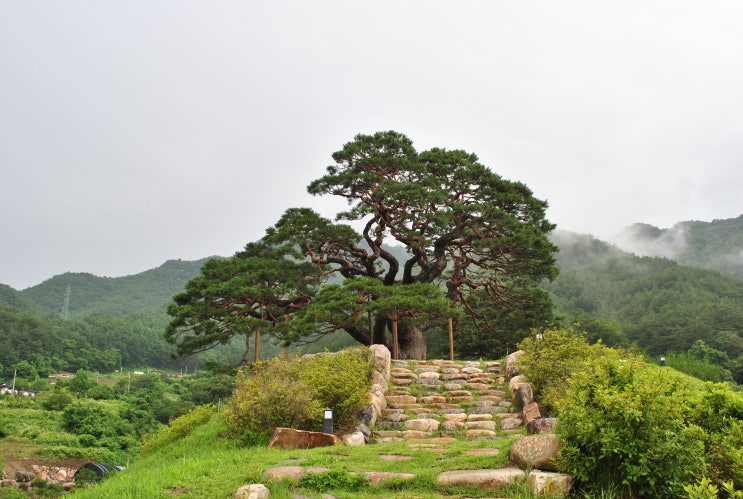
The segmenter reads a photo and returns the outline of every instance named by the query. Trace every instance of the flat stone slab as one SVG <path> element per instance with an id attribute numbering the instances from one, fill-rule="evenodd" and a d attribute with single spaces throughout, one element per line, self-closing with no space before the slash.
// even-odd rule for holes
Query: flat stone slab
<path id="1" fill-rule="evenodd" d="M 393 405 L 391 404 L 400 405 L 406 405 L 415 404 L 417 400 L 415 396 L 409 395 L 388 395 L 386 398 L 388 405 Z"/>
<path id="2" fill-rule="evenodd" d="M 463 470 L 445 471 L 438 475 L 437 479 L 437 483 L 441 485 L 475 486 L 481 489 L 493 490 L 502 488 L 510 484 L 521 482 L 526 479 L 526 473 L 522 470 L 515 468 L 500 468 L 502 469 L 480 470 Z"/>
<path id="3" fill-rule="evenodd" d="M 386 481 L 393 480 L 410 480 L 415 478 L 415 475 L 411 473 L 380 472 L 363 472 L 358 474 L 364 476 L 368 480 L 369 484 L 373 486 L 377 486 Z"/>
<path id="4" fill-rule="evenodd" d="M 469 438 L 482 437 L 493 437 L 497 436 L 497 432 L 492 430 L 482 429 L 467 429 L 465 432 L 465 437 Z"/>
<path id="5" fill-rule="evenodd" d="M 439 425 L 439 421 L 432 419 L 413 419 L 405 422 L 405 427 L 410 430 L 414 430 L 428 432 L 434 431 L 438 430 Z"/>
<path id="6" fill-rule="evenodd" d="M 465 428 L 470 429 L 488 430 L 492 431 L 496 431 L 496 421 L 469 421 L 465 424 Z"/>
<path id="7" fill-rule="evenodd" d="M 431 437 L 433 438 L 421 439 L 415 439 L 417 438 L 410 439 L 410 443 L 423 444 L 427 444 L 431 446 L 437 446 L 441 444 L 446 444 L 457 441 L 457 439 L 452 437 Z"/>
<path id="8" fill-rule="evenodd" d="M 387 436 L 385 437 L 377 438 L 376 441 L 378 443 L 390 443 L 401 442 L 405 440 L 404 438 L 391 436 Z"/>
<path id="9" fill-rule="evenodd" d="M 393 454 L 381 454 L 378 456 L 380 460 L 387 461 L 401 461 L 408 460 L 412 459 L 412 456 L 407 455 Z"/>
<path id="10" fill-rule="evenodd" d="M 320 473 L 328 471 L 330 470 L 324 467 L 308 466 L 309 467 L 293 466 L 279 466 L 270 468 L 264 471 L 262 476 L 268 480 L 279 481 L 283 480 L 298 481 L 305 475 L 311 473 Z"/>
<path id="11" fill-rule="evenodd" d="M 469 449 L 464 452 L 469 455 L 484 456 L 497 456 L 500 454 L 500 450 L 496 448 L 478 448 L 474 449 Z"/>

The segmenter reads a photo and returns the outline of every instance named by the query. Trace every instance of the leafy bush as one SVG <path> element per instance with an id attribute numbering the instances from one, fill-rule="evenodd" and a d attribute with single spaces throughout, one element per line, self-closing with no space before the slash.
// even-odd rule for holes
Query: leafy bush
<path id="1" fill-rule="evenodd" d="M 152 436 L 145 440 L 141 452 L 145 453 L 177 440 L 183 438 L 191 433 L 193 429 L 207 422 L 215 412 L 214 405 L 205 405 L 197 407 L 190 412 L 175 419 L 171 420 L 167 427 L 162 429 Z"/>
<path id="2" fill-rule="evenodd" d="M 68 405 L 72 403 L 72 398 L 66 391 L 59 389 L 55 389 L 46 399 L 42 401 L 42 405 L 44 409 L 48 410 L 52 410 L 59 411 L 65 409 Z"/>
<path id="3" fill-rule="evenodd" d="M 716 382 L 732 381 L 733 377 L 732 372 L 720 365 L 715 364 L 691 354 L 670 353 L 666 355 L 667 365 L 679 371 L 702 380 Z"/>
<path id="4" fill-rule="evenodd" d="M 334 354 L 320 354 L 309 358 L 301 359 L 299 363 L 299 379 L 308 384 L 323 407 L 333 409 L 334 425 L 339 428 L 344 428 L 356 423 L 359 411 L 367 404 L 369 393 L 368 381 L 372 371 L 372 366 L 368 363 L 366 351 L 356 350 L 345 350 Z"/>
<path id="5" fill-rule="evenodd" d="M 352 475 L 343 469 L 334 469 L 319 473 L 310 473 L 305 475 L 299 482 L 299 487 L 310 489 L 319 492 L 323 492 L 331 490 L 360 491 L 368 486 L 368 482 L 365 477 L 358 475 Z"/>
<path id="6" fill-rule="evenodd" d="M 685 402 L 691 388 L 688 379 L 671 370 L 648 367 L 641 359 L 635 356 L 623 357 L 615 350 L 607 350 L 602 357 L 591 360 L 588 368 L 576 373 L 569 381 L 569 386 L 557 403 L 559 421 L 556 430 L 561 437 L 562 445 L 558 461 L 562 469 L 573 474 L 579 482 L 604 485 L 621 484 L 631 496 L 650 497 L 680 497 L 682 485 L 705 474 L 704 429 L 687 422 L 691 410 Z"/>
<path id="7" fill-rule="evenodd" d="M 259 362 L 239 372 L 231 406 L 225 412 L 225 420 L 236 434 L 243 435 L 246 431 L 256 434 L 270 435 L 276 427 L 288 427 L 305 430 L 322 430 L 322 409 L 329 408 L 334 410 L 335 427 L 342 428 L 353 423 L 358 413 L 365 405 L 368 395 L 368 381 L 371 370 L 365 353 L 359 350 L 348 350 L 333 354 L 322 354 L 311 357 L 289 361 L 278 358 Z"/>
<path id="8" fill-rule="evenodd" d="M 554 328 L 540 332 L 540 336 L 528 338 L 522 341 L 518 347 L 526 353 L 519 360 L 519 367 L 530 383 L 534 392 L 546 406 L 551 407 L 556 399 L 561 397 L 566 386 L 567 379 L 573 374 L 588 367 L 590 361 L 599 357 L 608 349 L 600 343 L 590 346 L 584 334 L 579 334 L 571 329 Z"/>
<path id="9" fill-rule="evenodd" d="M 39 435 L 33 442 L 38 445 L 55 446 L 69 446 L 74 447 L 80 445 L 78 436 L 64 433 L 52 432 L 46 432 Z"/>
<path id="10" fill-rule="evenodd" d="M 323 407 L 312 395 L 311 388 L 299 379 L 295 365 L 278 358 L 256 362 L 250 367 L 239 372 L 231 406 L 225 412 L 225 420 L 235 433 L 242 434 L 246 431 L 265 434 L 270 434 L 277 427 L 289 427 L 308 430 L 317 429 L 315 423 Z"/>
<path id="11" fill-rule="evenodd" d="M 743 499 L 743 490 L 736 490 L 734 485 L 731 483 L 722 483 L 722 490 L 709 479 L 703 476 L 696 484 L 690 485 L 686 485 L 683 487 L 689 499 L 718 499 L 723 492 L 725 497 L 732 499 Z"/>
<path id="12" fill-rule="evenodd" d="M 710 475 L 714 477 L 718 481 L 730 483 L 741 492 L 743 498 L 743 421 L 737 421 L 731 425 L 729 431 L 722 435 L 711 447 L 709 454 L 709 467 Z"/>
<path id="13" fill-rule="evenodd" d="M 729 481 L 739 490 L 743 490 L 743 394 L 733 391 L 728 385 L 719 383 L 705 383 L 702 389 L 696 392 L 689 402 L 692 408 L 691 421 L 704 429 L 707 433 L 707 449 L 708 475 L 718 483 Z"/>

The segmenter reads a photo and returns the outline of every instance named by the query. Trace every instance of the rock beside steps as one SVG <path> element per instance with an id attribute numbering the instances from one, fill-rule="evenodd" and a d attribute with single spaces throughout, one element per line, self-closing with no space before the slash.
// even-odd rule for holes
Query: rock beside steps
<path id="1" fill-rule="evenodd" d="M 375 441 L 379 443 L 404 441 L 435 445 L 459 439 L 495 439 L 500 434 L 520 431 L 521 420 L 512 410 L 502 366 L 499 362 L 493 362 L 432 360 L 434 361 L 392 361 L 391 372 L 391 388 L 386 397 L 386 409 L 376 423 L 374 430 Z"/>

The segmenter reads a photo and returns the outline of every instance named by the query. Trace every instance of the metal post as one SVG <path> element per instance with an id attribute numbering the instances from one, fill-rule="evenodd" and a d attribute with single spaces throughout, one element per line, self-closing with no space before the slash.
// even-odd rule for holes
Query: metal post
<path id="1" fill-rule="evenodd" d="M 333 413 L 332 409 L 324 409 L 323 429 L 323 433 L 329 434 L 333 434 Z"/>

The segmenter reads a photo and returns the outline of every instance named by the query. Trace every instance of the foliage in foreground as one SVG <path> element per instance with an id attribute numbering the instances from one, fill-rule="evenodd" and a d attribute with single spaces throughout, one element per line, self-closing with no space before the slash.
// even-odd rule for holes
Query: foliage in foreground
<path id="1" fill-rule="evenodd" d="M 276 427 L 288 427 L 306 430 L 322 430 L 322 409 L 333 409 L 335 428 L 349 427 L 357 419 L 358 413 L 366 404 L 369 388 L 368 381 L 372 368 L 367 359 L 367 350 L 355 349 L 332 354 L 327 353 L 289 361 L 279 358 L 258 362 L 240 372 L 231 405 L 225 412 L 226 421 L 235 434 L 242 435 L 247 432 L 269 436 Z"/>
<path id="2" fill-rule="evenodd" d="M 580 487 L 594 486 L 606 490 L 619 488 L 621 495 L 632 497 L 679 497 L 684 495 L 684 487 L 704 476 L 721 489 L 726 481 L 739 490 L 743 485 L 743 454 L 741 450 L 743 422 L 743 396 L 722 383 L 703 383 L 671 369 L 650 365 L 637 355 L 588 343 L 584 338 L 566 330 L 545 331 L 543 339 L 522 342 L 524 365 L 533 366 L 537 358 L 548 370 L 540 380 L 540 387 L 553 401 L 559 420 L 556 430 L 561 438 L 562 447 L 558 462 L 561 469 L 574 475 Z"/>

